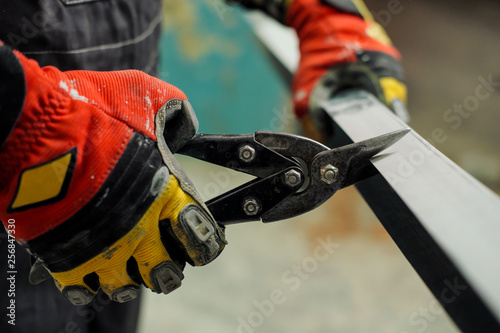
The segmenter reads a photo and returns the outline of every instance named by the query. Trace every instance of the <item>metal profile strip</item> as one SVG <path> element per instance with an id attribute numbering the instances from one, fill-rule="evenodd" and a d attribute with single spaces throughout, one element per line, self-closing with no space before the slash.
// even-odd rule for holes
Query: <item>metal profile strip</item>
<path id="1" fill-rule="evenodd" d="M 437 299 L 460 329 L 465 332 L 483 332 L 500 331 L 500 260 L 496 257 L 500 252 L 500 198 L 450 160 L 412 130 L 406 137 L 385 152 L 383 158 L 375 159 L 374 164 L 380 174 L 356 185 L 358 189 L 400 249 Z M 408 127 L 373 96 L 358 89 L 324 102 L 322 106 L 333 121 L 335 128 L 332 146 L 356 142 L 399 129 Z M 297 54 L 297 42 L 294 32 L 280 26 L 258 14 L 254 14 L 248 18 L 256 34 L 282 72 L 287 72 L 284 79 L 289 79 L 296 68 Z M 278 31 L 279 38 L 274 39 L 274 31 Z"/>
<path id="2" fill-rule="evenodd" d="M 500 242 L 496 239 L 500 233 L 500 198 L 433 147 L 413 130 L 372 162 L 381 174 L 356 185 L 358 189 L 405 256 L 459 328 L 465 332 L 479 332 L 500 331 L 499 319 L 500 315 L 500 261 L 495 260 L 495 254 L 500 252 Z M 323 108 L 335 122 L 334 137 L 335 145 L 358 141 L 408 126 L 373 96 L 360 90 L 347 92 L 329 101 L 324 102 Z"/>

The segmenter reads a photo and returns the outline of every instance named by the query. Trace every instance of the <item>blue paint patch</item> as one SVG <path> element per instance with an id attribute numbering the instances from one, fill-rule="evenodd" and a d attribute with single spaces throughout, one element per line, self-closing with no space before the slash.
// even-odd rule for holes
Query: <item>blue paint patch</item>
<path id="1" fill-rule="evenodd" d="M 222 3 L 215 5 L 215 1 L 190 1 L 196 12 L 189 16 L 194 19 L 188 27 L 182 26 L 177 29 L 164 29 L 160 45 L 160 78 L 178 87 L 185 92 L 194 108 L 200 123 L 200 132 L 213 133 L 246 133 L 258 130 L 284 130 L 293 119 L 285 110 L 290 103 L 289 90 L 279 76 L 255 38 L 239 9 L 223 7 Z M 193 38 L 184 38 L 183 36 L 197 36 Z"/>

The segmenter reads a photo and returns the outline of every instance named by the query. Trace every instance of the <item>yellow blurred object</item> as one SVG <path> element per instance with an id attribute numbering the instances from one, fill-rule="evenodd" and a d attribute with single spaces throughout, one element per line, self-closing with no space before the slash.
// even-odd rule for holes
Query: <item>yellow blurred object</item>
<path id="1" fill-rule="evenodd" d="M 399 99 L 406 104 L 407 102 L 407 88 L 405 84 L 396 79 L 392 77 L 383 77 L 379 80 L 383 90 L 386 103 L 390 108 L 394 99 Z"/>

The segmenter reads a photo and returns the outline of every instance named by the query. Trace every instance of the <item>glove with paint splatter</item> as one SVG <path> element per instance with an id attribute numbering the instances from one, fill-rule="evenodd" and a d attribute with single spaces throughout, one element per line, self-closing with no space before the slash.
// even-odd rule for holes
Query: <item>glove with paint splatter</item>
<path id="1" fill-rule="evenodd" d="M 197 130 L 196 117 L 185 96 L 179 89 L 139 71 L 98 72 L 82 71 L 62 72 L 53 67 L 40 68 L 38 63 L 4 46 L 0 46 L 0 76 L 3 81 L 0 90 L 0 159 L 0 219 L 6 224 L 15 220 L 15 238 L 38 260 L 32 268 L 31 281 L 36 284 L 51 275 L 61 292 L 75 305 L 88 304 L 99 287 L 115 301 L 122 302 L 135 298 L 139 284 L 144 284 L 157 293 L 168 293 L 180 286 L 186 262 L 198 266 L 211 262 L 225 246 L 224 232 L 216 223 L 172 154 L 190 140 Z"/>
<path id="2" fill-rule="evenodd" d="M 332 95 L 341 90 L 352 88 L 362 88 L 372 93 L 391 108 L 406 102 L 406 87 L 403 82 L 403 76 L 399 53 L 392 45 L 383 28 L 375 21 L 362 0 L 228 0 L 228 2 L 239 3 L 248 8 L 262 10 L 282 23 L 293 28 L 298 35 L 301 58 L 293 84 L 293 97 L 295 113 L 301 122 L 307 135 L 317 140 L 322 140 L 317 129 L 323 127 L 322 123 L 317 121 L 313 124 L 310 113 L 316 103 L 314 89 L 327 86 Z"/>

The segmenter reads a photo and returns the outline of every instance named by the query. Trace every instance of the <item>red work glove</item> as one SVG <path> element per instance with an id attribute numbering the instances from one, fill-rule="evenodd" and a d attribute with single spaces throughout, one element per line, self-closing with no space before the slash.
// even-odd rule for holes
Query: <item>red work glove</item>
<path id="1" fill-rule="evenodd" d="M 295 29 L 298 36 L 301 56 L 299 66 L 293 82 L 293 99 L 296 116 L 300 119 L 307 135 L 319 140 L 316 130 L 317 126 L 312 125 L 309 113 L 313 102 L 310 97 L 314 88 L 320 84 L 327 84 L 332 94 L 340 90 L 353 87 L 367 89 L 390 107 L 396 99 L 406 102 L 406 86 L 402 83 L 403 77 L 399 52 L 393 47 L 382 27 L 375 22 L 362 1 L 323 0 L 232 0 L 250 8 L 261 9 L 283 23 Z"/>
<path id="2" fill-rule="evenodd" d="M 64 295 L 75 305 L 87 304 L 100 286 L 114 301 L 125 302 L 135 297 L 138 285 L 142 283 L 156 292 L 168 293 L 180 286 L 185 262 L 195 265 L 203 265 L 213 260 L 222 250 L 225 243 L 223 230 L 216 223 L 171 153 L 190 140 L 197 130 L 196 119 L 184 94 L 173 86 L 138 71 L 102 72 L 78 71 L 62 72 L 53 67 L 40 68 L 36 62 L 0 46 L 0 78 L 9 77 L 15 81 L 11 88 L 12 97 L 24 97 L 24 106 L 18 110 L 0 100 L 0 117 L 15 125 L 7 137 L 0 137 L 0 218 L 22 246 L 38 259 L 33 269 L 31 279 L 38 282 L 49 272 Z M 10 83 L 2 82 L 3 87 Z"/>

